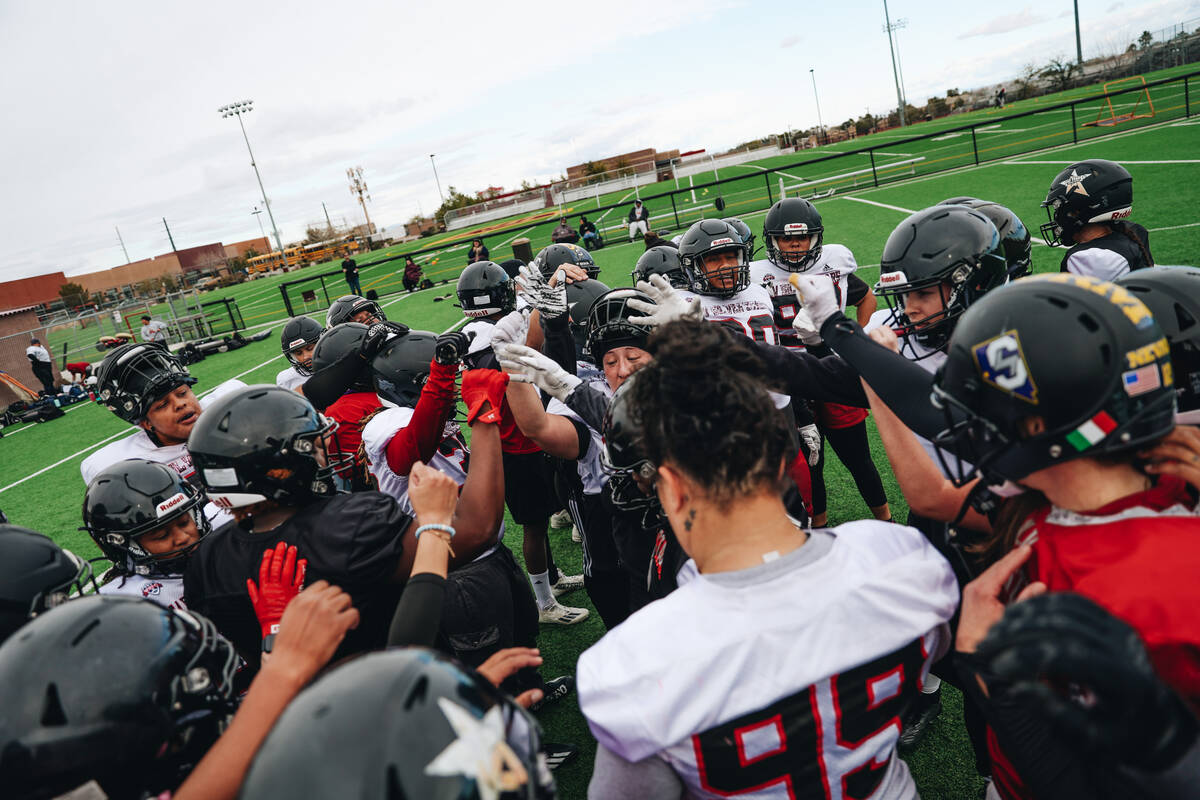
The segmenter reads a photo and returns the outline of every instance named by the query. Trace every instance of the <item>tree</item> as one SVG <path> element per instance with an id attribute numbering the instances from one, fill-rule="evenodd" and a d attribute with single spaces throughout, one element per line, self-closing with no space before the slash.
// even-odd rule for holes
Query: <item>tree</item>
<path id="1" fill-rule="evenodd" d="M 59 290 L 59 294 L 67 308 L 76 308 L 82 305 L 86 302 L 88 295 L 87 290 L 82 286 L 76 283 L 68 282 L 62 285 Z"/>
<path id="2" fill-rule="evenodd" d="M 586 183 L 595 183 L 603 181 L 607 178 L 607 169 L 603 162 L 599 163 L 592 161 L 587 161 L 583 166 L 583 173 L 587 178 Z"/>
<path id="3" fill-rule="evenodd" d="M 1019 100 L 1028 99 L 1036 94 L 1036 86 L 1038 74 L 1038 68 L 1032 63 L 1028 63 L 1022 68 L 1022 72 L 1015 82 L 1015 90 L 1013 93 L 1013 100 Z"/>
<path id="4" fill-rule="evenodd" d="M 326 225 L 311 225 L 306 228 L 306 237 L 303 244 L 313 244 L 322 242 L 337 238 L 337 233 L 332 226 Z"/>
<path id="5" fill-rule="evenodd" d="M 1070 88 L 1073 79 L 1078 68 L 1078 64 L 1061 56 L 1053 59 L 1038 72 L 1038 76 L 1049 80 L 1056 91 L 1062 91 Z"/>
<path id="6" fill-rule="evenodd" d="M 857 135 L 865 135 L 870 133 L 875 127 L 875 118 L 868 113 L 853 122 Z"/>
<path id="7" fill-rule="evenodd" d="M 162 277 L 162 285 L 165 291 L 170 292 L 176 291 L 178 286 L 175 278 L 171 275 L 166 275 Z"/>
<path id="8" fill-rule="evenodd" d="M 632 175 L 634 171 L 626 158 L 620 157 L 615 164 L 615 168 L 619 176 L 625 176 Z"/>
<path id="9" fill-rule="evenodd" d="M 248 260 L 257 256 L 260 255 L 253 247 L 249 247 L 243 254 L 243 258 Z"/>
<path id="10" fill-rule="evenodd" d="M 1147 31 L 1143 31 L 1137 40 L 1138 48 L 1143 51 L 1149 49 L 1153 42 L 1153 35 Z"/>

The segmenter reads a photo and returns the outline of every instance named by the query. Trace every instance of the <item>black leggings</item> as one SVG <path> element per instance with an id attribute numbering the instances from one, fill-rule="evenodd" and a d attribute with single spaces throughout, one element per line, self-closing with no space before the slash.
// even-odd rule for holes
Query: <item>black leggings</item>
<path id="1" fill-rule="evenodd" d="M 852 426 L 838 429 L 821 428 L 823 436 L 850 473 L 862 498 L 871 509 L 888 503 L 881 478 L 872 458 L 867 436 L 866 419 Z M 815 516 L 827 511 L 827 495 L 823 472 L 826 451 L 822 445 L 821 456 L 817 465 L 811 469 L 813 510 Z"/>

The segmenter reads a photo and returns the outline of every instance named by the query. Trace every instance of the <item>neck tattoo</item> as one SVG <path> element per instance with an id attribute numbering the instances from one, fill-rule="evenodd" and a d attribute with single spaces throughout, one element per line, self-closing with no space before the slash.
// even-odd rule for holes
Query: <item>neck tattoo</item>
<path id="1" fill-rule="evenodd" d="M 687 518 L 684 522 L 685 529 L 688 531 L 692 530 L 695 517 L 696 517 L 696 513 L 695 509 L 690 509 Z"/>

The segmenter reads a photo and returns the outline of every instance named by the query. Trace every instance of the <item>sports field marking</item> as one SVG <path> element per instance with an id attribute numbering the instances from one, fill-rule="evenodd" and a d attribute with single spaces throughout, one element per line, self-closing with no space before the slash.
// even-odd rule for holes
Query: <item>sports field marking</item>
<path id="1" fill-rule="evenodd" d="M 903 213 L 909 214 L 916 213 L 916 210 L 901 207 L 880 202 L 852 196 L 842 196 L 841 199 L 867 204 Z"/>
<path id="2" fill-rule="evenodd" d="M 508 239 L 503 241 L 498 244 L 494 244 L 493 247 L 501 247 L 508 244 L 517 238 L 532 230 L 538 226 L 534 225 L 520 232 L 515 234 Z"/>
<path id="3" fill-rule="evenodd" d="M 1154 232 L 1171 230 L 1187 228 L 1200 226 L 1200 222 L 1195 222 L 1193 223 L 1189 223 L 1171 226 L 1159 227 L 1147 229 L 1153 233 Z"/>
<path id="4" fill-rule="evenodd" d="M 1186 164 L 1195 164 L 1200 163 L 1200 159 L 1160 160 L 1123 160 L 1119 163 L 1124 164 L 1151 165 Z M 1001 162 L 1006 165 L 1059 165 L 1075 163 L 1076 159 L 1069 160 L 1008 160 Z"/>

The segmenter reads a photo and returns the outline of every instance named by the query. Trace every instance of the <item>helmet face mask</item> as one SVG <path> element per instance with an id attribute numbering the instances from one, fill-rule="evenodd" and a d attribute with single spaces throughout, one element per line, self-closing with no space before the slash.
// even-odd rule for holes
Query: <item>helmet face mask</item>
<path id="1" fill-rule="evenodd" d="M 692 225 L 682 238 L 679 249 L 681 266 L 689 281 L 691 290 L 698 294 L 723 298 L 728 298 L 747 288 L 750 282 L 748 248 L 735 229 L 723 221 L 715 219 L 703 219 Z"/>
<path id="2" fill-rule="evenodd" d="M 175 356 L 162 347 L 154 344 L 133 343 L 116 348 L 107 355 L 97 371 L 97 380 L 100 400 L 111 411 L 125 421 L 136 424 L 145 418 L 151 406 L 165 395 L 181 385 L 193 385 L 197 382 Z"/>
<path id="3" fill-rule="evenodd" d="M 298 374 L 306 377 L 312 375 L 312 352 L 325 329 L 316 321 L 304 316 L 292 318 L 285 326 L 281 334 L 281 352 Z M 306 359 L 299 356 L 305 349 L 309 350 Z"/>
<path id="4" fill-rule="evenodd" d="M 327 311 L 326 325 L 327 329 L 347 323 L 355 322 L 368 325 L 387 320 L 386 316 L 377 302 L 355 295 L 345 295 L 336 299 Z"/>
<path id="5" fill-rule="evenodd" d="M 659 498 L 653 488 L 658 469 L 645 452 L 634 410 L 630 399 L 636 374 L 627 379 L 615 393 L 606 412 L 602 427 L 603 447 L 600 451 L 600 462 L 603 469 L 610 477 L 609 484 L 612 502 L 618 508 L 626 510 L 660 509 Z"/>
<path id="6" fill-rule="evenodd" d="M 474 318 L 495 316 L 509 313 L 516 308 L 516 293 L 515 282 L 501 266 L 491 261 L 478 261 L 467 266 L 460 275 L 456 287 L 456 293 L 460 306 L 465 316 Z"/>
<path id="7" fill-rule="evenodd" d="M 962 486 L 978 475 L 989 485 L 1022 481 L 1034 472 L 1078 458 L 1130 454 L 1157 441 L 1174 427 L 1175 399 L 1169 348 L 1161 330 L 1143 304 L 1119 286 L 1068 274 L 1029 277 L 995 292 L 971 308 L 959 322 L 934 385 L 933 401 L 946 415 L 946 428 L 932 441 L 955 455 L 942 463 L 955 483 Z"/>
<path id="8" fill-rule="evenodd" d="M 630 346 L 645 349 L 649 333 L 647 328 L 629 323 L 628 317 L 639 313 L 628 307 L 628 300 L 636 298 L 645 302 L 653 302 L 648 296 L 634 289 L 618 288 L 601 295 L 590 307 L 587 318 L 587 335 L 585 353 L 593 364 L 600 366 L 607 351 L 617 347 Z"/>
<path id="9" fill-rule="evenodd" d="M 812 203 L 800 198 L 786 198 L 775 203 L 765 216 L 763 233 L 768 259 L 773 265 L 798 273 L 807 272 L 819 262 L 823 246 L 823 222 L 820 214 Z M 810 237 L 807 249 L 792 247 L 787 237 Z"/>

